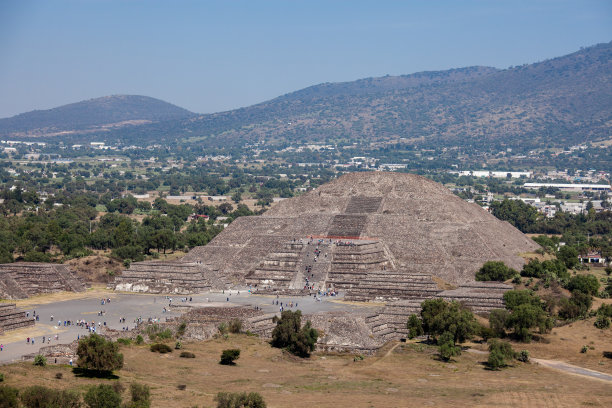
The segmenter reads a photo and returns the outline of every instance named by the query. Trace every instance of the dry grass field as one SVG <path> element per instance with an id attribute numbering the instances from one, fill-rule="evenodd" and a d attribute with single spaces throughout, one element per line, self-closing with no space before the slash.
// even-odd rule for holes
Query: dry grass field
<path id="1" fill-rule="evenodd" d="M 435 348 L 415 343 L 389 344 L 377 356 L 367 357 L 362 361 L 354 361 L 351 355 L 314 354 L 310 359 L 302 360 L 272 348 L 260 339 L 243 335 L 231 335 L 230 339 L 185 344 L 183 349 L 195 353 L 196 359 L 180 359 L 178 350 L 168 354 L 153 353 L 145 346 L 133 346 L 121 347 L 125 357 L 125 367 L 117 372 L 118 379 L 104 380 L 75 377 L 69 366 L 36 367 L 27 362 L 1 367 L 8 385 L 20 387 L 36 384 L 57 388 L 81 389 L 98 382 L 122 382 L 126 387 L 134 381 L 151 386 L 154 407 L 215 407 L 214 396 L 218 391 L 256 391 L 263 395 L 269 407 L 401 407 L 422 406 L 451 407 L 482 407 L 495 406 L 518 407 L 603 407 L 612 405 L 612 386 L 607 382 L 564 373 L 532 364 L 518 363 L 502 371 L 488 371 L 483 364 L 487 354 L 464 353 L 449 363 L 437 361 Z M 239 348 L 242 352 L 236 366 L 223 366 L 218 364 L 221 351 L 228 348 Z M 62 379 L 55 378 L 58 372 L 64 373 Z M 185 390 L 178 390 L 178 385 L 185 385 Z M 561 331 L 552 337 L 563 336 Z"/>

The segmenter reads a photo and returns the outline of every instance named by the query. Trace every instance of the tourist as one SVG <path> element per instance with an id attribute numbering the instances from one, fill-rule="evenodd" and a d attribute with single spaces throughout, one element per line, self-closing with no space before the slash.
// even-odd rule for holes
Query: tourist
<path id="1" fill-rule="evenodd" d="M 0 352 L 3 351 L 3 346 L 4 348 L 3 344 L 0 344 Z"/>

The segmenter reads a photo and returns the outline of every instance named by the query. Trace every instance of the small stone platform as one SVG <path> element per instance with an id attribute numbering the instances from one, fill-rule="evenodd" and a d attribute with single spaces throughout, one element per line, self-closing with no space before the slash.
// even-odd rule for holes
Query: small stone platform
<path id="1" fill-rule="evenodd" d="M 43 293 L 50 293 L 64 291 L 68 291 L 81 292 L 85 290 L 85 286 L 66 265 L 46 263 L 24 262 L 18 262 L 16 263 L 0 264 L 0 297 L 11 299 L 21 299 Z"/>

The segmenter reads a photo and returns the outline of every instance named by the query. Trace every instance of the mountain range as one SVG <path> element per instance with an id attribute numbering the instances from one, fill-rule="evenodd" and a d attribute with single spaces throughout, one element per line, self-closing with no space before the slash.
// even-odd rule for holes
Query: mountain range
<path id="1" fill-rule="evenodd" d="M 612 122 L 612 42 L 585 48 L 571 54 L 541 62 L 502 69 L 487 67 L 471 67 L 442 71 L 422 72 L 408 75 L 361 79 L 356 81 L 315 85 L 253 106 L 220 113 L 198 115 L 158 100 L 136 96 L 117 96 L 95 99 L 45 111 L 36 111 L 0 120 L 0 135 L 12 137 L 34 135 L 51 139 L 59 137 L 75 140 L 101 139 L 136 144 L 148 144 L 152 142 L 185 143 L 207 146 L 238 146 L 257 141 L 280 145 L 297 142 L 332 142 L 363 143 L 400 140 L 429 147 L 445 147 L 460 146 L 482 150 L 510 148 L 527 149 L 538 147 L 564 146 L 610 138 Z"/>

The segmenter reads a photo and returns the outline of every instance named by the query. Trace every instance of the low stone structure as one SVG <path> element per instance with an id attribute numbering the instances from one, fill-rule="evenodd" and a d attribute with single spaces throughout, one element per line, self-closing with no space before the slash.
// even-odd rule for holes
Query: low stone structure
<path id="1" fill-rule="evenodd" d="M 6 331 L 27 327 L 34 326 L 35 322 L 34 317 L 27 317 L 25 312 L 17 308 L 15 304 L 0 303 L 0 334 Z"/>
<path id="2" fill-rule="evenodd" d="M 113 286 L 115 290 L 137 292 L 176 294 L 187 294 L 198 293 L 210 289 L 215 282 L 217 286 L 223 286 L 216 277 L 211 275 L 204 265 L 199 262 L 167 261 L 145 261 L 141 262 L 132 263 L 128 269 L 123 271 L 121 275 L 116 277 Z"/>
<path id="3" fill-rule="evenodd" d="M 80 292 L 85 290 L 85 286 L 66 265 L 45 263 L 25 262 L 19 262 L 15 263 L 0 264 L 0 298 L 21 299 L 31 296 L 43 293 L 50 293 L 64 291 L 69 291 Z"/>

